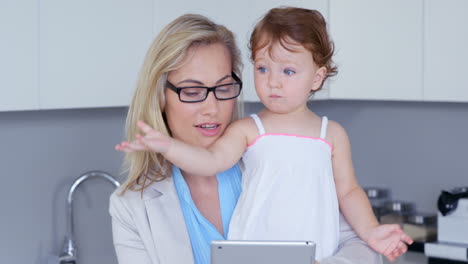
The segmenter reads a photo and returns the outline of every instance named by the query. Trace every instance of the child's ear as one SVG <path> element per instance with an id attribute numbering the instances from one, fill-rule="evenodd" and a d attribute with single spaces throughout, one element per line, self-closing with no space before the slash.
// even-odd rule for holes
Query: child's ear
<path id="1" fill-rule="evenodd" d="M 325 78 L 327 71 L 326 67 L 324 66 L 323 66 L 316 70 L 315 75 L 313 80 L 312 91 L 314 91 L 318 90 L 321 86 Z"/>

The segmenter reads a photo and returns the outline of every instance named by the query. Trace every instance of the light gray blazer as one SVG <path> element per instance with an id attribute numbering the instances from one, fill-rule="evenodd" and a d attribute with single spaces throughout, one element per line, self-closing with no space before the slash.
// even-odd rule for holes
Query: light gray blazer
<path id="1" fill-rule="evenodd" d="M 119 264 L 192 264 L 194 261 L 189 236 L 187 231 L 179 201 L 172 178 L 169 178 L 163 181 L 154 183 L 143 191 L 143 195 L 141 192 L 128 191 L 120 197 L 121 188 L 117 189 L 110 197 L 110 206 L 109 210 L 112 220 L 113 240 Z M 358 238 L 344 218 L 340 215 L 340 244 L 337 253 L 332 257 L 322 260 L 319 264 L 382 264 L 381 256 L 371 250 L 365 243 Z"/>

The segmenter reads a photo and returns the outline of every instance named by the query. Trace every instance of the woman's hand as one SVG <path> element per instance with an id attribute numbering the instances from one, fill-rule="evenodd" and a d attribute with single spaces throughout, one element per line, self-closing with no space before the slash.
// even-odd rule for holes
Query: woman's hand
<path id="1" fill-rule="evenodd" d="M 137 125 L 142 132 L 143 132 L 143 136 L 139 134 L 136 135 L 136 140 L 130 142 L 124 141 L 114 147 L 116 150 L 124 152 L 149 151 L 161 153 L 168 152 L 171 141 L 171 137 L 165 135 L 159 131 L 153 128 L 142 121 L 138 121 Z"/>
<path id="2" fill-rule="evenodd" d="M 368 239 L 368 243 L 371 248 L 387 257 L 390 262 L 395 261 L 397 257 L 401 256 L 403 254 L 407 251 L 407 244 L 412 244 L 413 240 L 406 234 L 402 230 L 400 226 L 396 224 L 379 225 L 374 228 L 369 232 Z"/>

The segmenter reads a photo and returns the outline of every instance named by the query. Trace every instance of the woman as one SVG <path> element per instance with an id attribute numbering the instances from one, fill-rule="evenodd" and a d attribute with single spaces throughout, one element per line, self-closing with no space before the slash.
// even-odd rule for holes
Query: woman
<path id="1" fill-rule="evenodd" d="M 230 218 L 240 193 L 240 171 L 237 165 L 222 173 L 208 177 L 196 177 L 173 166 L 159 154 L 142 151 L 144 147 L 124 142 L 115 148 L 128 152 L 126 158 L 129 171 L 129 177 L 126 183 L 111 196 L 110 213 L 112 217 L 114 242 L 120 264 L 133 263 L 209 263 L 209 244 L 211 240 L 224 239 L 227 235 Z M 137 121 L 142 120 L 153 127 L 183 141 L 203 147 L 208 147 L 219 137 L 230 122 L 239 117 L 240 108 L 236 98 L 240 94 L 241 84 L 238 76 L 241 66 L 240 57 L 232 33 L 223 26 L 217 25 L 204 17 L 196 15 L 185 15 L 175 20 L 162 30 L 150 48 L 141 72 L 137 89 L 130 107 L 127 122 L 127 138 L 131 143 L 138 137 Z M 341 227 L 340 249 L 335 256 L 321 261 L 321 263 L 380 263 L 380 257 L 371 250 L 349 229 L 349 225 L 342 218 Z M 180 87 L 207 86 L 205 97 L 195 97 L 193 88 L 180 89 Z"/>

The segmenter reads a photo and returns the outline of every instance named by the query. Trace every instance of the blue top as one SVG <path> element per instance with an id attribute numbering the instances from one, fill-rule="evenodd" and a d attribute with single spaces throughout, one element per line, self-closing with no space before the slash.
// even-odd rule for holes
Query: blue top
<path id="1" fill-rule="evenodd" d="M 225 240 L 228 234 L 230 221 L 241 191 L 241 172 L 237 164 L 232 168 L 217 174 L 218 186 L 218 192 L 219 196 L 224 236 L 220 234 L 216 228 L 199 212 L 191 196 L 189 188 L 178 167 L 173 166 L 172 174 L 175 186 L 180 202 L 191 243 L 194 260 L 194 264 L 210 264 L 210 244 L 212 240 Z"/>

